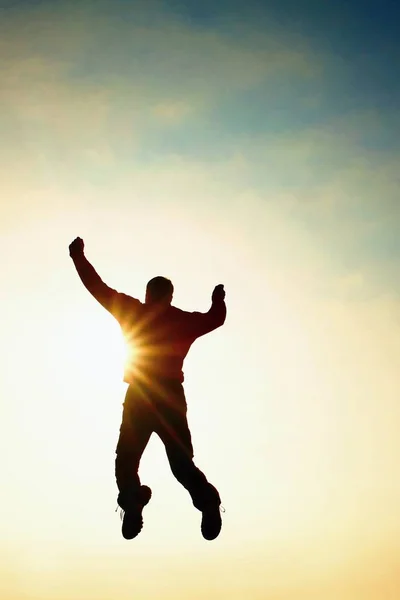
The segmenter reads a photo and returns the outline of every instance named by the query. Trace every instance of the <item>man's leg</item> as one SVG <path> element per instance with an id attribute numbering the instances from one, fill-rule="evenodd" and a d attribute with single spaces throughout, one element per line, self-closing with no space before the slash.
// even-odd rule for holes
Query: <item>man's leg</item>
<path id="1" fill-rule="evenodd" d="M 220 511 L 221 500 L 218 492 L 214 486 L 209 483 L 205 475 L 193 462 L 193 447 L 186 414 L 186 402 L 184 396 L 183 387 L 178 392 L 179 396 L 172 402 L 159 407 L 155 430 L 164 443 L 172 472 L 176 478 L 188 491 L 196 508 L 202 512 L 202 521 L 201 528 L 203 536 L 207 539 L 215 539 L 219 534 L 222 526 Z"/>
<path id="2" fill-rule="evenodd" d="M 150 403 L 143 390 L 136 386 L 129 386 L 125 399 L 119 437 L 116 449 L 115 472 L 117 486 L 119 491 L 118 504 L 124 512 L 122 531 L 123 536 L 127 539 L 132 539 L 141 531 L 143 523 L 142 516 L 143 507 L 149 502 L 151 495 L 150 488 L 141 485 L 138 473 L 141 457 L 153 432 L 154 418 Z"/>

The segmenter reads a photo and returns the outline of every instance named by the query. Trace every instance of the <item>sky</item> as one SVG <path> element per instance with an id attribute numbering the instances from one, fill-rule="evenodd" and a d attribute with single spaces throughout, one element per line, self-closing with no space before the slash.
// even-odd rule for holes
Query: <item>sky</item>
<path id="1" fill-rule="evenodd" d="M 217 1 L 0 1 L 0 251 L 2 258 L 1 297 L 0 460 L 3 488 L 0 518 L 0 594 L 6 600 L 216 599 L 289 600 L 396 600 L 400 595 L 399 363 L 400 359 L 400 215 L 399 192 L 400 154 L 399 9 L 395 1 Z M 171 474 L 161 442 L 153 437 L 141 462 L 141 479 L 154 490 L 141 535 L 131 543 L 122 539 L 116 501 L 114 454 L 126 386 L 122 383 L 123 347 L 117 323 L 83 289 L 67 251 L 75 236 L 84 238 L 86 255 L 108 285 L 143 300 L 146 282 L 156 274 L 170 276 L 175 286 L 174 304 L 186 310 L 208 310 L 214 285 L 225 284 L 228 316 L 225 326 L 195 343 L 185 364 L 185 384 L 196 463 L 220 490 L 224 511 L 221 537 L 208 543 L 200 535 L 200 515 Z"/>

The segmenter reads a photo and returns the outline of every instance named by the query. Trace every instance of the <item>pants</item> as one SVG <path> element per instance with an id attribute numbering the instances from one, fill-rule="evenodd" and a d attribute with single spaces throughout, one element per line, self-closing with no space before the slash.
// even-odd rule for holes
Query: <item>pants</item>
<path id="1" fill-rule="evenodd" d="M 165 381 L 152 384 L 151 388 L 140 383 L 132 384 L 128 387 L 123 408 L 123 414 L 119 437 L 116 449 L 115 474 L 120 496 L 136 494 L 140 488 L 140 479 L 138 474 L 139 464 L 143 453 L 153 432 L 157 433 L 164 444 L 171 469 L 174 476 L 188 491 L 195 507 L 201 510 L 201 506 L 208 494 L 216 491 L 207 480 L 205 476 L 195 465 L 193 461 L 193 450 L 191 436 L 187 420 L 187 406 L 182 384 L 177 381 Z"/>

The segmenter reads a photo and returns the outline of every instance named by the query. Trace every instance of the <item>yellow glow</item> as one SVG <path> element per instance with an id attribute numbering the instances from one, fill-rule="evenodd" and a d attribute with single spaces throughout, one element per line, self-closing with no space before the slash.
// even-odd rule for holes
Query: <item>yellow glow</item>
<path id="1" fill-rule="evenodd" d="M 208 238 L 201 257 L 210 274 L 198 277 L 198 270 L 193 270 L 193 257 L 180 257 L 180 243 L 174 251 L 177 267 L 172 277 L 176 285 L 175 304 L 189 310 L 207 309 L 213 286 L 222 280 L 226 286 L 229 312 L 226 327 L 194 344 L 185 366 L 185 387 L 197 463 L 221 489 L 225 509 L 223 534 L 212 550 L 203 546 L 199 531 L 199 516 L 171 474 L 161 443 L 152 438 L 141 463 L 141 478 L 154 489 L 154 497 L 146 511 L 144 531 L 135 543 L 143 558 L 142 568 L 159 553 L 181 561 L 186 554 L 206 562 L 209 551 L 219 570 L 224 569 L 223 556 L 228 553 L 231 564 L 239 564 L 244 547 L 255 553 L 253 585 L 267 564 L 275 566 L 269 577 L 270 586 L 284 587 L 289 560 L 292 580 L 303 586 L 311 578 L 318 590 L 319 580 L 343 571 L 348 562 L 360 560 L 360 527 L 364 534 L 363 549 L 368 548 L 368 539 L 377 541 L 395 529 L 390 509 L 397 495 L 385 483 L 394 465 L 396 431 L 381 412 L 374 416 L 374 434 L 384 466 L 371 472 L 371 462 L 362 470 L 362 456 L 374 461 L 366 415 L 357 415 L 353 392 L 363 386 L 363 395 L 373 403 L 362 381 L 372 382 L 372 363 L 380 357 L 363 353 L 365 364 L 354 362 L 366 340 L 358 332 L 368 333 L 361 313 L 329 311 L 323 321 L 331 324 L 334 346 L 327 347 L 315 324 L 322 320 L 318 300 L 294 281 L 274 281 L 271 262 L 269 283 L 259 283 L 257 266 L 249 263 L 222 276 L 211 259 L 218 254 L 228 266 L 236 263 L 236 245 L 229 237 Z M 106 555 L 117 577 L 128 551 L 120 539 L 120 524 L 114 512 L 116 496 L 113 468 L 114 453 L 125 389 L 122 379 L 126 348 L 117 322 L 89 296 L 80 283 L 71 263 L 66 260 L 63 287 L 54 295 L 43 292 L 34 320 L 24 319 L 25 376 L 30 383 L 22 402 L 17 390 L 14 409 L 23 428 L 20 439 L 2 438 L 16 448 L 25 478 L 15 485 L 14 506 L 21 516 L 17 523 L 7 522 L 4 530 L 25 545 L 24 565 L 43 586 L 44 577 L 61 577 L 64 551 L 70 553 L 77 567 L 85 553 Z M 140 298 L 146 282 L 156 271 L 160 256 L 158 247 L 141 262 L 142 275 L 131 281 L 130 256 L 135 256 L 135 246 L 125 253 L 126 269 L 121 267 L 123 251 L 117 247 L 105 261 L 95 255 L 107 231 L 100 230 L 87 246 L 87 255 L 109 284 Z M 378 312 L 376 318 L 368 315 L 369 326 L 381 349 L 387 335 Z M 395 394 L 395 369 L 391 371 L 382 363 L 376 385 L 386 380 L 387 394 Z M 23 486 L 28 485 L 36 520 L 24 519 Z M 341 329 L 346 333 L 346 360 L 354 370 L 357 386 L 353 389 L 347 368 L 342 363 Z M 188 219 L 184 229 L 193 243 L 202 245 L 202 235 Z M 379 490 L 386 490 L 386 513 L 377 515 Z M 12 355 L 12 332 L 5 330 L 6 356 Z M 20 378 L 17 363 L 12 360 L 11 381 Z M 143 578 L 139 587 L 150 599 L 152 593 Z M 15 318 L 21 320 L 21 309 L 12 301 Z M 196 581 L 196 567 L 192 562 L 186 566 Z M 209 562 L 209 577 L 217 576 Z M 251 288 L 251 313 L 247 312 Z"/>
<path id="2" fill-rule="evenodd" d="M 204 239 L 195 222 L 188 217 L 177 244 L 174 230 L 169 247 L 174 256 L 175 272 L 171 274 L 176 290 L 175 304 L 189 310 L 207 310 L 214 284 L 225 282 L 229 312 L 226 327 L 195 343 L 185 364 L 185 386 L 197 465 L 221 488 L 225 512 L 223 534 L 213 547 L 204 546 L 199 530 L 199 515 L 172 476 L 161 444 L 154 437 L 146 450 L 141 465 L 142 481 L 152 487 L 155 495 L 145 513 L 145 529 L 130 550 L 123 543 L 115 509 L 114 454 L 126 386 L 121 382 L 126 349 L 118 324 L 83 288 L 69 259 L 65 257 L 62 286 L 55 292 L 38 288 L 41 300 L 35 306 L 35 319 L 24 313 L 25 303 L 18 293 L 4 306 L 14 318 L 13 328 L 5 328 L 2 345 L 10 366 L 2 383 L 9 412 L 19 427 L 4 431 L 5 457 L 13 447 L 13 473 L 24 474 L 13 483 L 14 495 L 5 500 L 5 510 L 17 511 L 20 518 L 4 523 L 5 534 L 17 541 L 16 555 L 40 598 L 54 597 L 44 581 L 59 581 L 64 575 L 65 553 L 77 574 L 87 553 L 111 566 L 116 579 L 131 568 L 132 552 L 145 573 L 157 556 L 170 558 L 163 574 L 173 587 L 174 567 L 188 556 L 186 589 L 206 589 L 196 563 L 204 564 L 211 582 L 217 581 L 221 571 L 227 573 L 226 556 L 237 571 L 235 585 L 244 590 L 251 580 L 256 589 L 263 589 L 266 564 L 270 589 L 285 589 L 290 564 L 289 600 L 298 597 L 292 589 L 318 589 L 353 565 L 373 564 L 373 547 L 387 544 L 388 532 L 396 531 L 398 487 L 391 474 L 396 470 L 397 433 L 393 416 L 397 406 L 397 342 L 391 333 L 390 302 L 384 321 L 380 310 L 354 311 L 351 306 L 322 305 L 316 295 L 300 286 L 293 270 L 284 282 L 270 261 L 268 282 L 259 277 L 259 266 L 248 260 L 237 271 L 238 245 L 227 233 Z M 100 248 L 108 233 L 106 227 L 87 240 L 87 255 L 107 282 L 122 291 L 142 298 L 147 279 L 163 270 L 162 254 L 157 246 L 140 263 L 141 273 L 132 277 L 132 264 L 143 239 L 122 248 L 117 243 L 105 260 Z M 143 576 L 136 588 L 148 598 L 158 597 L 159 589 Z M 182 256 L 180 246 L 189 242 L 203 248 L 197 269 L 194 256 Z M 90 588 L 89 576 L 81 574 L 80 584 L 69 584 L 82 595 Z M 254 556 L 250 572 L 241 570 L 244 548 Z M 384 388 L 387 410 L 374 403 L 375 395 Z M 26 513 L 24 501 L 27 487 L 35 520 Z M 24 362 L 15 343 L 15 330 L 24 342 Z M 98 591 L 108 583 L 99 572 L 96 598 L 103 598 Z M 20 279 L 12 273 L 8 285 L 16 287 Z M 24 368 L 24 395 L 20 394 L 22 364 Z M 218 255 L 226 267 L 216 267 L 214 257 Z M 209 589 L 217 596 L 222 590 L 211 584 Z M 47 231 L 63 227 L 56 221 Z M 16 247 L 23 241 L 15 235 Z M 383 512 L 380 497 L 386 498 Z M 385 347 L 389 357 L 383 361 Z"/>

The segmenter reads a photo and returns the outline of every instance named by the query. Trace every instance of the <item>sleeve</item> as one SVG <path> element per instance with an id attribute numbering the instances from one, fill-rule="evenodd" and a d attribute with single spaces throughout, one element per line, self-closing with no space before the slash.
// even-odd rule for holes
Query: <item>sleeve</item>
<path id="1" fill-rule="evenodd" d="M 192 337 L 197 338 L 211 332 L 220 327 L 225 323 L 227 311 L 225 301 L 214 301 L 211 306 L 211 307 L 207 313 L 196 312 L 188 313 L 189 319 L 188 328 Z"/>
<path id="2" fill-rule="evenodd" d="M 105 284 L 84 255 L 72 258 L 79 276 L 84 286 L 95 299 L 119 321 L 123 320 L 124 316 L 127 312 L 131 312 L 137 308 L 141 301 L 119 292 Z"/>

